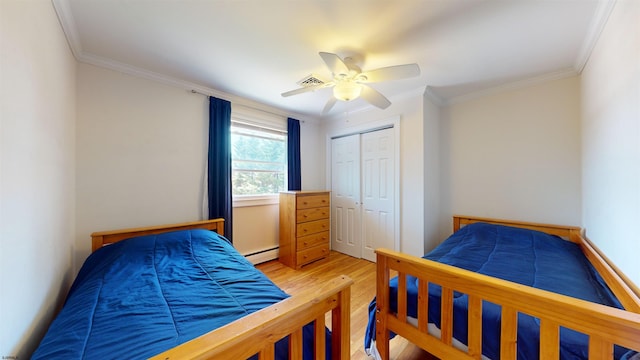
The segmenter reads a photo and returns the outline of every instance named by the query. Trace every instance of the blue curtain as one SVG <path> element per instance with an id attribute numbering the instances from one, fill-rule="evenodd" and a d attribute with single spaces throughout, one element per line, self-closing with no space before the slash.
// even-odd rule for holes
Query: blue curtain
<path id="1" fill-rule="evenodd" d="M 208 158 L 208 215 L 209 219 L 218 218 L 225 218 L 224 236 L 232 242 L 232 192 L 231 173 L 231 141 L 230 130 L 231 122 L 231 105 L 229 101 L 224 100 L 213 97 L 210 97 L 209 112 L 209 135 Z"/>
<path id="2" fill-rule="evenodd" d="M 292 118 L 288 118 L 287 127 L 287 133 L 288 141 L 287 145 L 288 167 L 288 190 L 301 190 L 301 172 L 300 149 L 300 124 L 298 120 Z"/>

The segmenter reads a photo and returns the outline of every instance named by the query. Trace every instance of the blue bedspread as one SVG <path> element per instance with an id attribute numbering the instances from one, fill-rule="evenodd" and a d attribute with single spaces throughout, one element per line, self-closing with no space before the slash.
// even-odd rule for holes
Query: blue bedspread
<path id="1" fill-rule="evenodd" d="M 110 245 L 95 252 L 86 260 L 69 293 L 64 307 L 53 322 L 32 359 L 144 359 L 162 352 L 242 317 L 289 297 L 235 250 L 227 240 L 208 230 L 188 230 L 134 238 Z M 286 359 L 286 345 L 281 340 L 279 356 Z M 312 328 L 306 327 L 305 337 L 312 337 Z M 305 349 L 306 359 L 311 353 L 312 349 Z"/>
<path id="2" fill-rule="evenodd" d="M 424 258 L 455 266 L 479 273 L 605 305 L 621 308 L 620 304 L 577 245 L 554 236 L 535 231 L 483 223 L 476 223 L 462 228 L 428 254 Z M 518 359 L 539 359 L 539 320 L 528 315 L 518 314 Z M 500 319 L 500 306 L 483 301 L 483 354 L 492 359 L 499 359 Z M 574 331 L 561 328 L 561 359 L 588 359 L 587 336 Z M 455 292 L 454 297 L 454 337 L 465 344 L 467 340 L 467 295 Z M 429 284 L 429 321 L 440 327 L 440 286 Z M 407 277 L 408 315 L 417 318 L 417 278 Z M 369 348 L 375 336 L 375 298 L 370 305 L 370 318 L 365 337 L 365 348 Z M 393 312 L 397 310 L 397 277 L 390 281 L 391 293 L 390 305 Z M 624 349 L 616 349 L 616 358 L 622 357 Z"/>

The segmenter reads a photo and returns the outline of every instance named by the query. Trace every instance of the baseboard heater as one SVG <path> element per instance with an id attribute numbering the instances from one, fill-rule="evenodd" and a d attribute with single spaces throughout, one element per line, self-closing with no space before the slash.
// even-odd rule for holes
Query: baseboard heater
<path id="1" fill-rule="evenodd" d="M 273 248 L 267 249 L 252 253 L 243 255 L 254 265 L 273 260 L 278 259 L 279 255 L 279 247 L 275 247 Z"/>

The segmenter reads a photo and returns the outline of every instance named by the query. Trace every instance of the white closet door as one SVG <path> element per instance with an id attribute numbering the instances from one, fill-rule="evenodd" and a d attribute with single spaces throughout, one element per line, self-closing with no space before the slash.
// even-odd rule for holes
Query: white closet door
<path id="1" fill-rule="evenodd" d="M 331 203 L 331 240 L 332 249 L 357 258 L 361 258 L 362 248 L 361 242 L 360 185 L 360 134 L 332 139 L 332 155 L 331 162 L 332 166 Z"/>
<path id="2" fill-rule="evenodd" d="M 367 133 L 361 135 L 361 152 L 362 174 L 361 178 L 362 194 L 362 258 L 372 261 L 376 261 L 374 250 L 381 247 L 394 250 L 395 222 L 394 206 L 395 202 L 395 157 L 394 128 L 381 130 Z"/>

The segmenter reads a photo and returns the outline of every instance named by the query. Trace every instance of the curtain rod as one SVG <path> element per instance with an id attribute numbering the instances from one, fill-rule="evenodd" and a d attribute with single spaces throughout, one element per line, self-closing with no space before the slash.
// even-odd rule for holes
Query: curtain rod
<path id="1" fill-rule="evenodd" d="M 254 107 L 242 104 L 239 105 L 245 106 L 254 110 L 260 111 L 276 116 L 281 116 L 290 117 L 287 115 L 279 114 L 261 109 L 258 109 Z M 190 92 L 194 94 L 198 94 L 203 95 L 208 97 L 212 96 L 214 96 L 209 94 L 193 89 L 191 89 Z M 305 120 L 298 120 L 302 123 L 305 123 Z"/>

